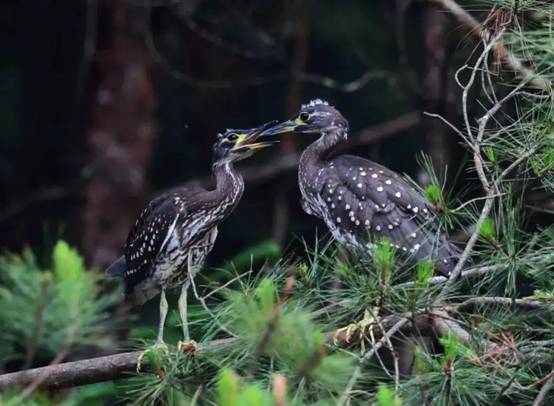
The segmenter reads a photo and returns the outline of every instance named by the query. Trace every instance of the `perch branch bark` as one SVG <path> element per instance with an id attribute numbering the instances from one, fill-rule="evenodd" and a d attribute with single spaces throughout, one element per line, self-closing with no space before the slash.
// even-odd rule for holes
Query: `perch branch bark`
<path id="1" fill-rule="evenodd" d="M 0 375 L 0 390 L 16 387 L 24 387 L 40 381 L 40 387 L 52 389 L 58 389 L 120 379 L 131 376 L 135 371 L 140 351 L 134 351 L 89 359 L 64 363 Z M 238 338 L 225 338 L 199 344 L 198 352 L 213 351 L 231 344 Z M 345 345 L 350 344 L 350 339 L 342 329 L 325 333 L 325 341 Z M 385 328 L 392 328 L 402 317 L 397 315 L 389 315 L 380 321 Z"/>
<path id="2" fill-rule="evenodd" d="M 34 382 L 41 380 L 40 386 L 52 389 L 58 389 L 124 378 L 128 374 L 135 373 L 138 359 L 141 354 L 140 350 L 89 359 L 64 363 L 0 375 L 0 391 L 8 388 L 28 386 Z M 214 350 L 234 342 L 234 337 L 212 341 L 200 346 L 198 351 Z"/>
<path id="3" fill-rule="evenodd" d="M 43 380 L 42 386 L 54 389 L 58 389 L 92 383 L 106 381 L 119 378 L 127 372 L 130 372 L 136 369 L 136 365 L 140 352 L 136 351 L 84 360 L 64 363 L 56 365 L 43 367 L 0 375 L 0 389 L 3 390 L 10 388 L 27 386 L 38 380 Z"/>

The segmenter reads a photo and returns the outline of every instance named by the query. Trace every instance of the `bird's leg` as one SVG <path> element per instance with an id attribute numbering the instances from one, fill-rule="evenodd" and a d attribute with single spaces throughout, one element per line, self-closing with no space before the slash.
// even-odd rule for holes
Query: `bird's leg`
<path id="1" fill-rule="evenodd" d="M 192 277 L 190 280 L 193 292 L 195 297 L 201 304 L 206 312 L 207 313 L 211 316 L 214 322 L 224 331 L 232 337 L 237 337 L 237 335 L 232 332 L 220 323 L 218 319 L 209 308 L 206 303 L 205 299 L 201 296 L 199 294 L 196 288 L 196 286 Z"/>
<path id="2" fill-rule="evenodd" d="M 179 341 L 178 347 L 182 352 L 189 353 L 194 353 L 197 348 L 197 344 L 194 340 L 190 340 L 190 336 L 188 327 L 187 292 L 193 277 L 199 265 L 193 263 L 194 253 L 189 253 L 187 264 L 187 269 L 188 273 L 187 278 L 181 289 L 181 293 L 178 302 L 179 310 L 182 324 L 184 341 L 183 342 Z"/>
<path id="3" fill-rule="evenodd" d="M 160 299 L 160 317 L 156 345 L 162 344 L 164 343 L 163 338 L 164 326 L 166 317 L 168 310 L 168 304 L 166 298 L 165 291 L 166 290 L 162 289 Z"/>
<path id="4" fill-rule="evenodd" d="M 179 311 L 181 319 L 183 332 L 184 341 L 186 342 L 190 341 L 190 337 L 188 325 L 187 297 L 187 292 L 190 285 L 190 279 L 187 279 L 185 283 L 182 285 L 181 290 L 180 296 L 178 302 Z"/>
<path id="5" fill-rule="evenodd" d="M 167 347 L 163 339 L 164 326 L 166 317 L 168 310 L 168 305 L 164 289 L 162 288 L 160 298 L 160 317 L 157 338 L 156 343 L 151 347 L 142 352 L 139 356 L 136 369 L 138 374 L 140 371 L 143 359 L 149 354 L 153 354 L 158 358 L 158 351 L 160 348 L 163 352 L 167 352 Z"/>

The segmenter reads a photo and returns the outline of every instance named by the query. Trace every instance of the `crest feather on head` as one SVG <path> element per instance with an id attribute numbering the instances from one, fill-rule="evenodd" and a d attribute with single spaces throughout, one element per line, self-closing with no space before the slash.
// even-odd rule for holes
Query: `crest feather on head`
<path id="1" fill-rule="evenodd" d="M 320 99 L 312 99 L 314 100 L 310 100 L 307 104 L 302 105 L 302 108 L 310 107 L 314 107 L 320 105 L 329 106 L 329 104 L 327 101 Z"/>

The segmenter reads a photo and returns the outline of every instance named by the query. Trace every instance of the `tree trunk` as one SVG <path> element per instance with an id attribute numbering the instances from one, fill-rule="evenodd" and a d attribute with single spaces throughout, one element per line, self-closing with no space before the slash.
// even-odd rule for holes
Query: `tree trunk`
<path id="1" fill-rule="evenodd" d="M 310 20 L 310 12 L 311 0 L 303 0 L 298 2 L 288 2 L 288 19 L 291 26 L 291 32 L 290 39 L 292 43 L 292 48 L 291 77 L 285 102 L 285 108 L 288 118 L 299 110 L 302 100 L 302 82 L 299 77 L 306 69 L 309 48 Z M 276 187 L 277 192 L 274 201 L 274 207 L 273 230 L 272 236 L 274 241 L 281 246 L 284 244 L 289 223 L 289 212 L 290 208 L 287 196 L 290 190 L 290 183 L 284 179 Z M 284 137 L 281 142 L 282 153 L 287 154 L 294 153 L 297 149 L 296 137 Z"/>
<path id="2" fill-rule="evenodd" d="M 447 39 L 448 17 L 431 5 L 425 5 L 422 10 L 421 25 L 423 44 L 423 51 L 420 78 L 421 85 L 420 89 L 421 111 L 440 114 L 444 117 L 449 116 L 447 98 L 448 91 L 447 86 Z M 449 134 L 447 134 L 447 127 L 439 120 L 423 115 L 422 122 L 425 144 L 425 150 L 430 156 L 436 169 L 441 173 L 450 161 Z"/>
<path id="3" fill-rule="evenodd" d="M 88 262 L 94 266 L 102 269 L 122 253 L 122 247 L 132 223 L 145 203 L 147 188 L 146 173 L 156 129 L 154 113 L 156 105 L 152 75 L 153 61 L 144 45 L 144 33 L 149 27 L 149 9 L 134 6 L 129 2 L 105 0 L 99 2 L 99 16 L 98 39 L 94 64 L 92 99 L 90 107 L 90 121 L 87 133 L 87 141 L 89 150 L 88 181 L 85 190 L 85 202 L 82 212 L 82 244 Z"/>

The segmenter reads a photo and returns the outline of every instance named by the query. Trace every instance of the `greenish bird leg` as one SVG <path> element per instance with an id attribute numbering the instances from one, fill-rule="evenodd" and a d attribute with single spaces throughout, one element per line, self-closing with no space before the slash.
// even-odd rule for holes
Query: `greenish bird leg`
<path id="1" fill-rule="evenodd" d="M 166 317 L 168 310 L 168 303 L 166 299 L 165 291 L 166 290 L 162 289 L 160 297 L 160 317 L 158 330 L 158 334 L 156 344 L 160 344 L 164 342 L 163 340 L 164 326 Z"/>
<path id="2" fill-rule="evenodd" d="M 188 317 L 187 296 L 187 292 L 190 285 L 190 279 L 186 279 L 188 280 L 182 285 L 180 294 L 178 302 L 179 311 L 182 324 L 183 336 L 184 342 L 190 341 L 190 337 L 188 325 Z"/>
<path id="3" fill-rule="evenodd" d="M 165 293 L 165 289 L 161 289 L 160 302 L 159 308 L 160 310 L 160 318 L 159 322 L 158 333 L 156 342 L 153 347 L 141 352 L 138 358 L 137 363 L 136 370 L 138 374 L 141 370 L 142 362 L 145 357 L 147 353 L 152 352 L 158 353 L 160 351 L 167 352 L 167 347 L 163 339 L 164 326 L 166 317 L 168 310 L 168 304 Z"/>

